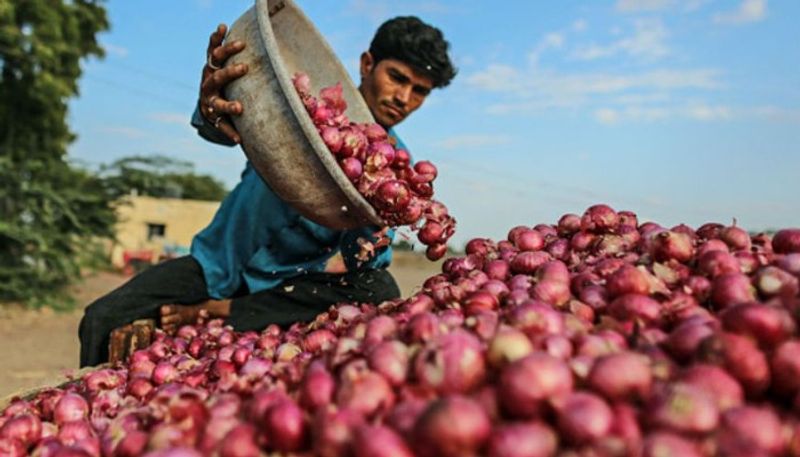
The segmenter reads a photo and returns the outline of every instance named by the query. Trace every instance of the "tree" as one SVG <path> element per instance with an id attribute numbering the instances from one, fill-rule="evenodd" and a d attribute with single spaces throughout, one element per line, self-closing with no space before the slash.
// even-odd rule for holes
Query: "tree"
<path id="1" fill-rule="evenodd" d="M 160 155 L 150 156 L 136 156 L 123 158 L 101 168 L 101 172 L 112 197 L 116 199 L 134 192 L 138 195 L 203 200 L 221 201 L 228 192 L 222 183 L 209 175 L 201 175 L 195 174 L 191 163 Z"/>
<path id="2" fill-rule="evenodd" d="M 71 165 L 66 158 L 67 147 L 75 138 L 66 121 L 68 99 L 78 94 L 78 80 L 81 74 L 81 60 L 90 56 L 103 57 L 103 52 L 96 39 L 96 34 L 109 28 L 102 0 L 1 0 L 0 8 L 0 300 L 26 300 L 47 297 L 79 275 L 80 259 L 94 239 L 113 236 L 114 210 L 104 182 L 92 173 Z"/>

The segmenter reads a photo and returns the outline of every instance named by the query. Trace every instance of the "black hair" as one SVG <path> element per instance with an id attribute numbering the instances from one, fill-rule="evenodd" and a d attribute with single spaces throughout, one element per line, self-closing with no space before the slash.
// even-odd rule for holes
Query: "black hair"
<path id="1" fill-rule="evenodd" d="M 370 45 L 369 51 L 376 64 L 382 60 L 391 58 L 399 60 L 414 67 L 419 71 L 431 77 L 435 87 L 443 87 L 448 85 L 457 72 L 448 55 L 449 44 L 439 29 L 428 24 L 414 16 L 400 16 L 384 22 L 377 30 Z"/>

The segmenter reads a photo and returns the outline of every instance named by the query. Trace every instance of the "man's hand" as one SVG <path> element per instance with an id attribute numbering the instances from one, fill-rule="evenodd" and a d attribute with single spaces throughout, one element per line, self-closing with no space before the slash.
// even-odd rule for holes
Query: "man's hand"
<path id="1" fill-rule="evenodd" d="M 202 72 L 200 95 L 200 112 L 204 118 L 232 140 L 237 143 L 241 143 L 241 138 L 230 120 L 229 116 L 240 115 L 243 111 L 243 107 L 240 101 L 228 101 L 222 97 L 224 86 L 247 73 L 248 69 L 246 64 L 239 64 L 227 67 L 223 67 L 228 58 L 242 51 L 245 47 L 245 43 L 241 41 L 235 41 L 223 44 L 227 29 L 226 24 L 220 24 L 215 32 L 211 34 L 207 51 L 207 60 Z"/>

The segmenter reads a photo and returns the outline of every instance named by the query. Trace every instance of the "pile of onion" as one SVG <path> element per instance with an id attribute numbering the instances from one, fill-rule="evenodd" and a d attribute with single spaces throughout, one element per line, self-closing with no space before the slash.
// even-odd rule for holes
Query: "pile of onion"
<path id="1" fill-rule="evenodd" d="M 683 225 L 665 227 L 653 222 L 640 223 L 634 213 L 596 204 L 580 215 L 567 213 L 555 224 L 513 227 L 504 240 L 472 239 L 464 256 L 446 259 L 439 274 L 428 278 L 413 297 L 375 304 L 353 303 L 336 305 L 310 322 L 238 334 L 218 320 L 181 328 L 172 336 L 158 331 L 154 344 L 131 355 L 125 364 L 94 370 L 57 388 L 45 389 L 28 398 L 15 400 L 0 413 L 0 455 L 79 456 L 255 456 L 267 454 L 337 456 L 714 456 L 800 456 L 800 285 L 800 229 L 753 235 L 734 225 L 707 223 L 696 229 Z"/>
<path id="2" fill-rule="evenodd" d="M 349 179 L 389 226 L 409 226 L 414 230 L 419 229 L 418 239 L 427 246 L 426 254 L 429 259 L 437 260 L 447 253 L 447 241 L 454 234 L 456 222 L 442 203 L 432 199 L 434 191 L 433 184 L 438 172 L 434 164 L 428 161 L 413 162 L 408 150 L 395 147 L 395 139 L 388 135 L 385 129 L 377 123 L 358 123 L 350 121 L 345 113 L 347 106 L 340 83 L 321 89 L 318 97 L 311 93 L 311 81 L 306 73 L 296 73 L 293 79 L 294 86 L 323 141 Z"/>

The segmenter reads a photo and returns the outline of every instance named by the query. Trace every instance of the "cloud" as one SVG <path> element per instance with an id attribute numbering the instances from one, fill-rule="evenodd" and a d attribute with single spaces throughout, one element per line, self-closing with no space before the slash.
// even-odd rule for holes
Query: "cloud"
<path id="1" fill-rule="evenodd" d="M 576 32 L 581 32 L 587 29 L 588 25 L 587 21 L 586 20 L 581 18 L 573 22 L 571 29 Z"/>
<path id="2" fill-rule="evenodd" d="M 602 124 L 612 125 L 618 123 L 620 119 L 620 115 L 616 110 L 609 108 L 602 108 L 595 111 L 594 114 L 595 119 Z"/>
<path id="3" fill-rule="evenodd" d="M 681 10 L 687 12 L 695 11 L 712 0 L 618 0 L 615 5 L 616 12 L 625 13 L 656 12 L 670 10 Z"/>
<path id="4" fill-rule="evenodd" d="M 532 65 L 537 65 L 541 54 L 547 50 L 560 48 L 564 45 L 565 38 L 562 33 L 552 32 L 545 35 L 535 47 L 534 50 L 529 53 L 528 58 Z"/>
<path id="5" fill-rule="evenodd" d="M 668 8 L 674 5 L 675 1 L 673 0 L 618 0 L 615 6 L 615 9 L 620 12 L 626 13 L 648 11 L 656 11 Z"/>
<path id="6" fill-rule="evenodd" d="M 398 7 L 396 2 L 385 0 L 351 0 L 347 8 L 348 14 L 366 17 L 371 23 L 378 24 L 396 15 Z M 401 3 L 404 10 L 418 14 L 442 14 L 452 12 L 452 9 L 444 4 L 437 1 L 429 0 L 431 1 L 405 2 Z"/>
<path id="7" fill-rule="evenodd" d="M 446 138 L 435 143 L 436 147 L 448 150 L 471 148 L 481 148 L 505 145 L 511 143 L 511 138 L 505 135 L 477 134 L 465 134 Z"/>
<path id="8" fill-rule="evenodd" d="M 631 36 L 622 38 L 609 44 L 603 45 L 592 44 L 579 47 L 573 52 L 572 57 L 581 60 L 593 60 L 610 57 L 623 53 L 635 58 L 650 60 L 658 59 L 669 54 L 669 46 L 665 43 L 670 33 L 661 21 L 656 19 L 639 19 L 634 22 L 634 31 Z"/>
<path id="9" fill-rule="evenodd" d="M 103 43 L 103 47 L 105 51 L 109 54 L 114 56 L 123 58 L 128 56 L 129 52 L 127 48 L 119 46 L 109 43 Z"/>
<path id="10" fill-rule="evenodd" d="M 115 135 L 119 135 L 131 139 L 135 139 L 142 138 L 147 136 L 147 132 L 143 130 L 136 128 L 124 126 L 106 126 L 98 128 L 98 131 Z"/>
<path id="11" fill-rule="evenodd" d="M 189 126 L 189 119 L 186 113 L 178 113 L 158 112 L 156 113 L 151 113 L 148 117 L 153 120 L 161 123 L 170 124 L 176 124 L 184 126 Z"/>
<path id="12" fill-rule="evenodd" d="M 743 0 L 736 10 L 718 13 L 713 16 L 713 22 L 720 24 L 734 25 L 757 22 L 762 20 L 766 17 L 767 11 L 767 0 Z"/>
<path id="13" fill-rule="evenodd" d="M 775 122 L 800 124 L 800 109 L 791 109 L 768 105 L 756 107 L 750 111 L 753 117 L 764 119 Z"/>
<path id="14" fill-rule="evenodd" d="M 637 104 L 617 107 L 604 107 L 593 111 L 593 117 L 598 123 L 606 125 L 616 125 L 625 122 L 655 122 L 664 121 L 675 118 L 707 122 L 728 120 L 734 116 L 734 110 L 730 107 L 722 105 L 713 105 L 702 102 L 691 102 L 681 106 L 659 105 L 641 105 Z"/>

